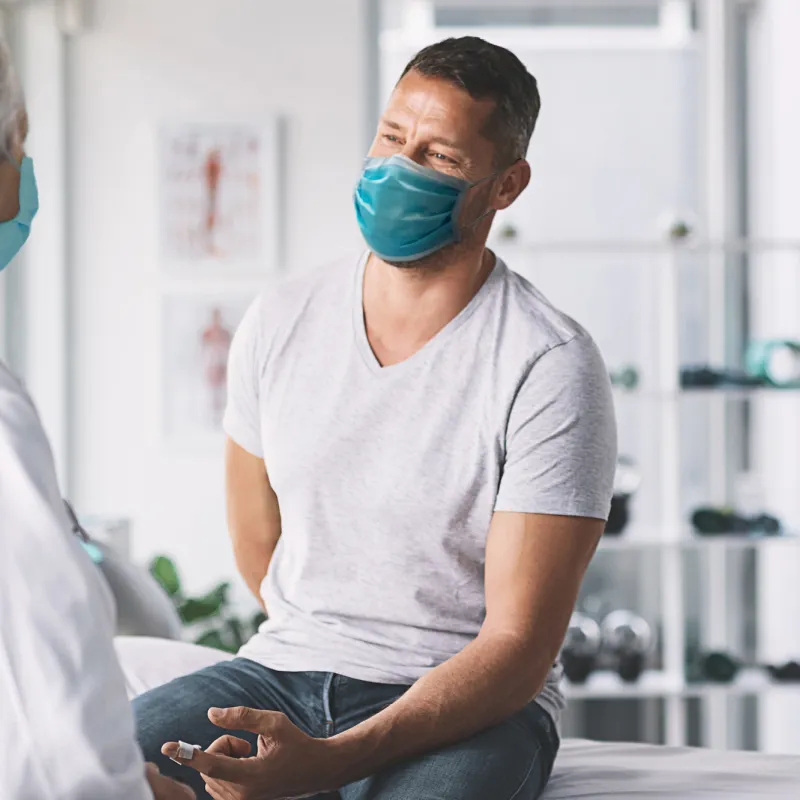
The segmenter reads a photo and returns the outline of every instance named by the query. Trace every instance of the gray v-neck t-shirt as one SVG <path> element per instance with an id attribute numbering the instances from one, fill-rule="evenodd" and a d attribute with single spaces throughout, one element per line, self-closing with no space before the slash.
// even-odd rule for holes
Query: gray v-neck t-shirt
<path id="1" fill-rule="evenodd" d="M 410 684 L 463 649 L 478 633 L 485 616 L 484 571 L 486 538 L 494 511 L 583 516 L 605 519 L 609 511 L 616 455 L 616 431 L 610 382 L 603 360 L 589 335 L 500 260 L 468 306 L 411 358 L 382 368 L 368 344 L 363 313 L 364 254 L 288 280 L 264 292 L 247 311 L 231 346 L 225 431 L 242 448 L 263 459 L 280 507 L 281 535 L 261 591 L 270 617 L 239 654 L 281 671 L 326 671 L 377 683 Z M 556 666 L 537 700 L 557 722 L 563 705 Z"/>

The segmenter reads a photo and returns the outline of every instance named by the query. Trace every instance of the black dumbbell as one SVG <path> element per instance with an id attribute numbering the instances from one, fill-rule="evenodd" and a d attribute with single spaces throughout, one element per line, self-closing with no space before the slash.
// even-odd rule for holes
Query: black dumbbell
<path id="1" fill-rule="evenodd" d="M 608 520 L 605 527 L 605 534 L 612 535 L 621 533 L 628 524 L 630 515 L 629 508 L 630 500 L 640 485 L 641 479 L 637 464 L 633 459 L 627 456 L 621 455 L 617 460 L 614 482 L 614 488 Z"/>
<path id="2" fill-rule="evenodd" d="M 711 651 L 700 654 L 694 672 L 697 679 L 723 684 L 732 682 L 746 665 L 734 655 L 721 651 Z M 772 678 L 779 682 L 800 682 L 800 663 L 791 660 L 779 665 L 764 665 L 752 664 L 753 668 L 765 669 Z"/>
<path id="3" fill-rule="evenodd" d="M 693 512 L 691 519 L 695 531 L 700 535 L 707 536 L 735 534 L 769 536 L 781 534 L 781 525 L 779 520 L 767 514 L 762 514 L 751 517 L 744 516 L 730 509 L 723 508 L 701 507 Z"/>

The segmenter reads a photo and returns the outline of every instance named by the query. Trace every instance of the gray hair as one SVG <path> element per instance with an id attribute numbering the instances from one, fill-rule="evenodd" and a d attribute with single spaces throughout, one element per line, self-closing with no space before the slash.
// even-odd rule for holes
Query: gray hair
<path id="1" fill-rule="evenodd" d="M 9 49 L 5 41 L 0 38 L 0 159 L 9 160 L 15 145 L 19 144 L 21 118 L 25 111 L 24 96 L 11 57 Z"/>

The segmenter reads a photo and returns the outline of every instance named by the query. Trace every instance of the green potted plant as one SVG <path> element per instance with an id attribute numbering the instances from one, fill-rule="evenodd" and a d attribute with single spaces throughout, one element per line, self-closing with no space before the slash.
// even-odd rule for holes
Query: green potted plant
<path id="1" fill-rule="evenodd" d="M 233 612 L 230 601 L 230 582 L 222 582 L 201 597 L 190 597 L 185 594 L 176 565 L 169 557 L 160 554 L 151 561 L 149 572 L 171 598 L 186 630 L 186 639 L 200 645 L 234 653 L 254 634 L 267 616 L 260 610 L 247 619 L 242 618 Z"/>

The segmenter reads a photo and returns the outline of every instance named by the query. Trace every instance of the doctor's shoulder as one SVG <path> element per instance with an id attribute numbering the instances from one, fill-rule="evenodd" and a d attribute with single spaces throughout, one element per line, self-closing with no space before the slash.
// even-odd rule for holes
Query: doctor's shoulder
<path id="1" fill-rule="evenodd" d="M 8 367 L 0 360 L 0 431 L 9 426 L 13 427 L 34 425 L 40 427 L 38 412 L 22 380 L 8 369 Z"/>

